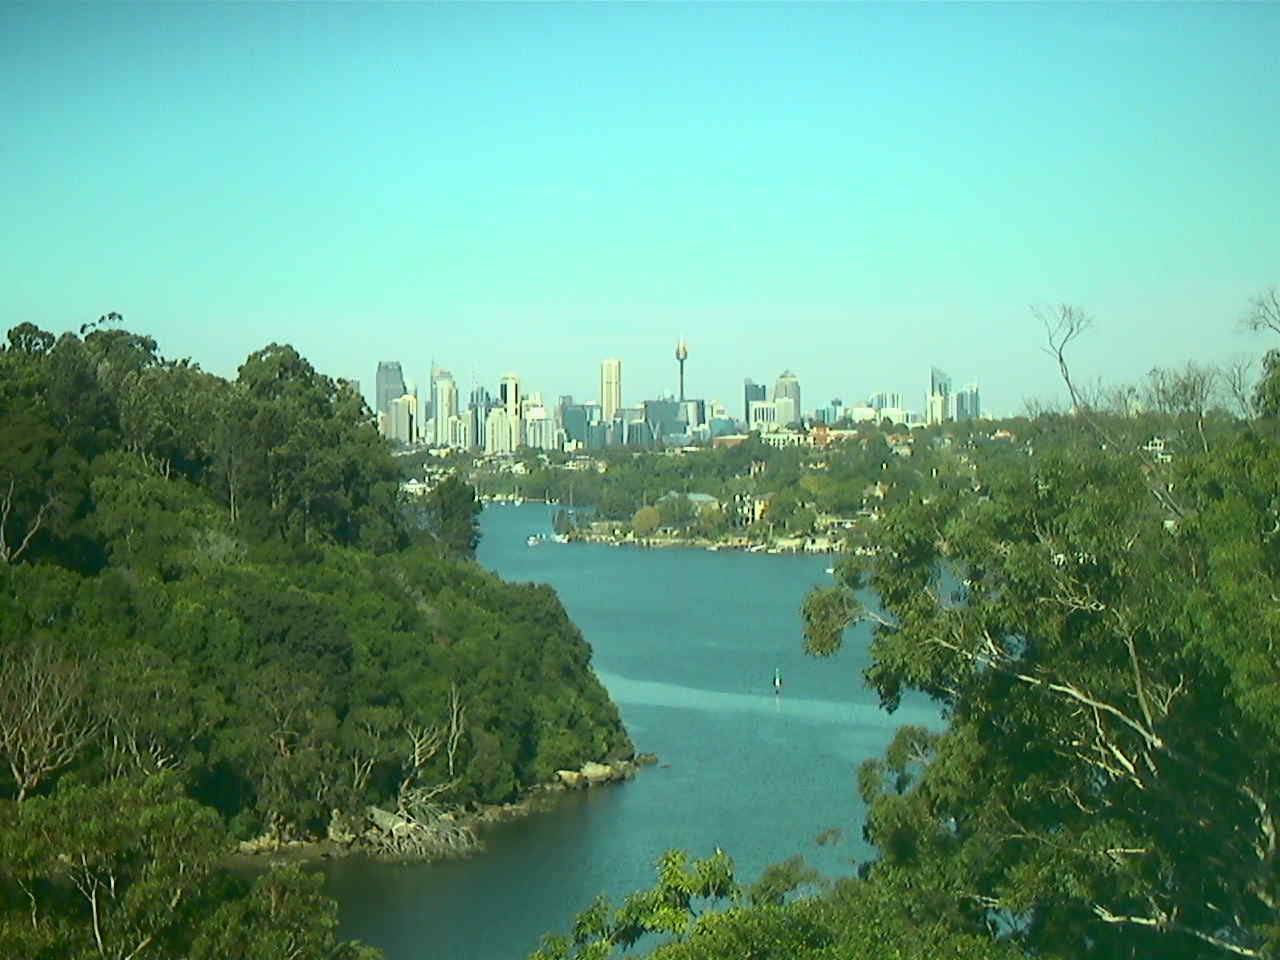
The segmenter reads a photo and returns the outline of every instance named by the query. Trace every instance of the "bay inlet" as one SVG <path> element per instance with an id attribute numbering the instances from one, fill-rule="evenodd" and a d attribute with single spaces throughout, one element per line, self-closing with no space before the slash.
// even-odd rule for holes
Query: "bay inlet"
<path id="1" fill-rule="evenodd" d="M 349 859 L 327 865 L 328 890 L 340 903 L 341 933 L 383 948 L 391 960 L 519 960 L 535 949 L 542 934 L 567 930 L 575 913 L 603 891 L 616 900 L 652 882 L 652 862 L 664 849 L 681 847 L 700 857 L 721 847 L 735 858 L 740 880 L 754 880 L 765 866 L 799 853 L 829 878 L 847 874 L 872 852 L 861 840 L 862 806 L 856 791 L 856 767 L 866 757 L 879 754 L 902 723 L 940 725 L 936 709 L 923 699 L 908 699 L 890 716 L 862 682 L 868 627 L 852 630 L 840 655 L 820 662 L 802 652 L 799 604 L 812 584 L 830 583 L 829 558 L 678 549 L 650 550 L 583 544 L 527 546 L 529 535 L 549 533 L 554 506 L 491 506 L 483 513 L 479 561 L 508 580 L 550 583 L 594 650 L 593 666 L 617 703 L 637 749 L 658 754 L 659 763 L 628 783 L 567 795 L 553 809 L 485 831 L 486 852 L 470 860 L 429 865 L 393 866 Z M 780 698 L 771 691 L 775 668 L 785 681 Z"/>

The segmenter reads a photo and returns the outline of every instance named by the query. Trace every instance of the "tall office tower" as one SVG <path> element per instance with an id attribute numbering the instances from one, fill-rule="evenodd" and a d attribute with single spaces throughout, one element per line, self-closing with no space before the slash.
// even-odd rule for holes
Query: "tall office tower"
<path id="1" fill-rule="evenodd" d="M 376 406 L 375 413 L 388 413 L 390 402 L 401 397 L 407 393 L 400 363 L 392 361 L 386 361 L 378 363 L 375 382 L 375 398 Z"/>
<path id="2" fill-rule="evenodd" d="M 492 405 L 491 397 L 487 389 L 482 386 L 476 386 L 472 391 L 469 398 L 468 417 L 468 440 L 470 449 L 485 449 L 485 436 L 486 420 Z"/>
<path id="3" fill-rule="evenodd" d="M 943 371 L 936 367 L 931 367 L 930 382 L 930 395 L 951 396 L 951 378 Z"/>
<path id="4" fill-rule="evenodd" d="M 765 384 L 756 384 L 749 378 L 745 378 L 744 383 L 744 421 L 749 425 L 751 421 L 751 406 L 752 402 L 767 400 Z"/>
<path id="5" fill-rule="evenodd" d="M 955 417 L 956 421 L 977 419 L 981 417 L 979 386 L 975 382 L 967 385 L 955 394 Z"/>
<path id="6" fill-rule="evenodd" d="M 505 411 L 510 421 L 519 421 L 521 414 L 521 398 L 519 378 L 514 374 L 506 374 L 501 379 L 499 384 L 498 403 Z"/>
<path id="7" fill-rule="evenodd" d="M 688 348 L 685 341 L 682 337 L 678 342 L 675 351 L 675 356 L 679 365 L 679 401 L 683 402 L 685 398 L 684 375 L 684 365 L 688 355 Z"/>
<path id="8" fill-rule="evenodd" d="M 600 400 L 603 421 L 611 421 L 622 406 L 621 373 L 621 361 L 616 359 L 607 359 L 602 362 L 600 375 L 601 379 Z"/>
<path id="9" fill-rule="evenodd" d="M 951 382 L 950 377 L 943 371 L 935 366 L 931 368 L 930 381 L 930 389 L 926 407 L 926 424 L 931 425 L 938 425 L 950 419 L 950 408 Z"/>
<path id="10" fill-rule="evenodd" d="M 450 427 L 452 420 L 458 416 L 458 393 L 456 383 L 449 371 L 437 367 L 431 384 L 432 434 L 431 438 L 436 445 L 449 445 L 451 440 Z"/>
<path id="11" fill-rule="evenodd" d="M 779 408 L 779 423 L 788 423 L 800 420 L 802 410 L 800 386 L 797 376 L 789 370 L 785 370 L 776 380 L 773 396 L 774 401 L 785 399 L 793 401 L 793 416 L 786 420 L 783 419 L 785 411 Z"/>
<path id="12" fill-rule="evenodd" d="M 589 428 L 592 420 L 591 415 L 586 405 L 569 403 L 563 406 L 561 410 L 561 426 L 564 432 L 566 440 L 584 447 L 589 446 L 591 442 L 590 432 Z"/>

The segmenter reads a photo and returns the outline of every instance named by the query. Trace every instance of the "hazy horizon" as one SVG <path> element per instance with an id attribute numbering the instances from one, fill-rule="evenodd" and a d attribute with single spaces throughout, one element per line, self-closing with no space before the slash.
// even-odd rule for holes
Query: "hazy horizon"
<path id="1" fill-rule="evenodd" d="M 1234 329 L 1252 297 L 1280 281 L 1280 90 L 1273 59 L 1280 42 L 1280 5 L 1272 4 L 173 4 L 50 5 L 0 4 L 0 107 L 7 121 L 0 167 L 6 257 L 0 271 L 12 318 L 61 332 L 115 309 L 171 356 L 190 356 L 212 372 L 230 376 L 248 353 L 273 341 L 291 343 L 325 373 L 358 379 L 370 398 L 377 362 L 396 359 L 422 390 L 432 361 L 452 371 L 462 393 L 511 371 L 547 398 L 598 399 L 600 361 L 622 360 L 624 404 L 676 389 L 675 342 L 687 338 L 686 390 L 740 415 L 743 377 L 769 385 L 787 367 L 801 379 L 805 409 L 886 389 L 918 410 L 932 365 L 981 386 L 984 408 L 1014 415 L 1025 397 L 1061 394 L 1030 306 L 1072 302 L 1098 321 L 1074 357 L 1081 378 L 1134 383 L 1152 367 L 1259 355 L 1272 344 Z"/>

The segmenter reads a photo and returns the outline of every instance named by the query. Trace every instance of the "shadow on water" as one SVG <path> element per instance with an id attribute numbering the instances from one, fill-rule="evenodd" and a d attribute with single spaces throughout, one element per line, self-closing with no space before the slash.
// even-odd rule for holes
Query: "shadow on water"
<path id="1" fill-rule="evenodd" d="M 651 882 L 653 858 L 673 846 L 704 856 L 719 845 L 735 858 L 740 879 L 753 879 L 767 865 L 800 852 L 827 875 L 847 874 L 870 852 L 860 840 L 861 805 L 856 793 L 856 769 L 861 760 L 881 752 L 898 724 L 939 724 L 937 712 L 924 701 L 906 701 L 893 717 L 883 712 L 860 678 L 866 662 L 864 633 L 852 633 L 843 652 L 830 660 L 816 661 L 802 654 L 799 604 L 812 584 L 829 582 L 827 557 L 791 557 L 691 550 L 640 550 L 594 545 L 525 545 L 529 534 L 549 532 L 553 507 L 526 505 L 485 510 L 480 562 L 509 579 L 550 582 L 594 649 L 594 661 L 639 750 L 657 753 L 661 764 L 623 785 L 567 795 L 550 810 L 486 831 L 486 853 L 466 861 L 424 866 L 389 866 L 347 859 L 327 866 L 330 892 L 340 901 L 342 933 L 382 947 L 392 960 L 512 960 L 528 955 L 544 932 L 566 930 L 575 913 L 604 891 L 616 899 Z M 775 668 L 786 678 L 781 698 L 771 692 Z"/>

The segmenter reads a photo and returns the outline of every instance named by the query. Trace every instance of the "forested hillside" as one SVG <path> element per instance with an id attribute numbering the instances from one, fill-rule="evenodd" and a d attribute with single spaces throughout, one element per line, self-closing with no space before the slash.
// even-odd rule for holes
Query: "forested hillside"
<path id="1" fill-rule="evenodd" d="M 401 499 L 399 473 L 360 396 L 316 371 L 290 347 L 273 344 L 249 356 L 232 382 L 161 356 L 153 339 L 125 331 L 112 314 L 72 335 L 55 336 L 26 324 L 10 330 L 0 360 L 0 955 L 19 957 L 261 957 L 357 955 L 333 942 L 333 913 L 310 877 L 273 871 L 252 890 L 216 870 L 231 841 L 265 835 L 280 840 L 361 833 L 370 804 L 420 828 L 421 843 L 393 852 L 428 854 L 459 839 L 443 811 L 508 800 L 560 768 L 631 753 L 616 710 L 590 669 L 591 652 L 549 588 L 505 583 L 471 563 L 478 506 L 456 482 L 413 512 Z"/>
<path id="2" fill-rule="evenodd" d="M 1153 371 L 1145 388 L 1088 394 L 1071 375 L 1068 349 L 1089 324 L 1080 312 L 1063 307 L 1045 327 L 1073 403 L 1070 414 L 1044 414 L 1035 421 L 1036 443 L 1013 452 L 962 446 L 948 476 L 945 469 L 871 528 L 869 550 L 840 564 L 840 584 L 811 592 L 804 605 L 808 651 L 825 656 L 841 646 L 849 624 L 868 619 L 874 627 L 866 680 L 891 710 L 906 690 L 922 691 L 940 705 L 949 724 L 944 733 L 904 727 L 886 752 L 862 765 L 858 785 L 868 810 L 863 832 L 879 854 L 816 896 L 802 864 L 781 865 L 751 889 L 736 887 L 726 854 L 695 861 L 675 852 L 659 863 L 658 882 L 615 909 L 602 901 L 583 914 L 570 936 L 549 939 L 537 958 L 603 958 L 652 931 L 674 939 L 652 954 L 665 960 L 908 958 L 1052 957 L 1075 960 L 1265 958 L 1280 954 L 1280 870 L 1277 863 L 1280 745 L 1280 351 L 1268 352 L 1256 384 L 1193 363 L 1180 371 Z M 1280 335 L 1280 303 L 1273 294 L 1256 301 L 1252 325 Z"/>

